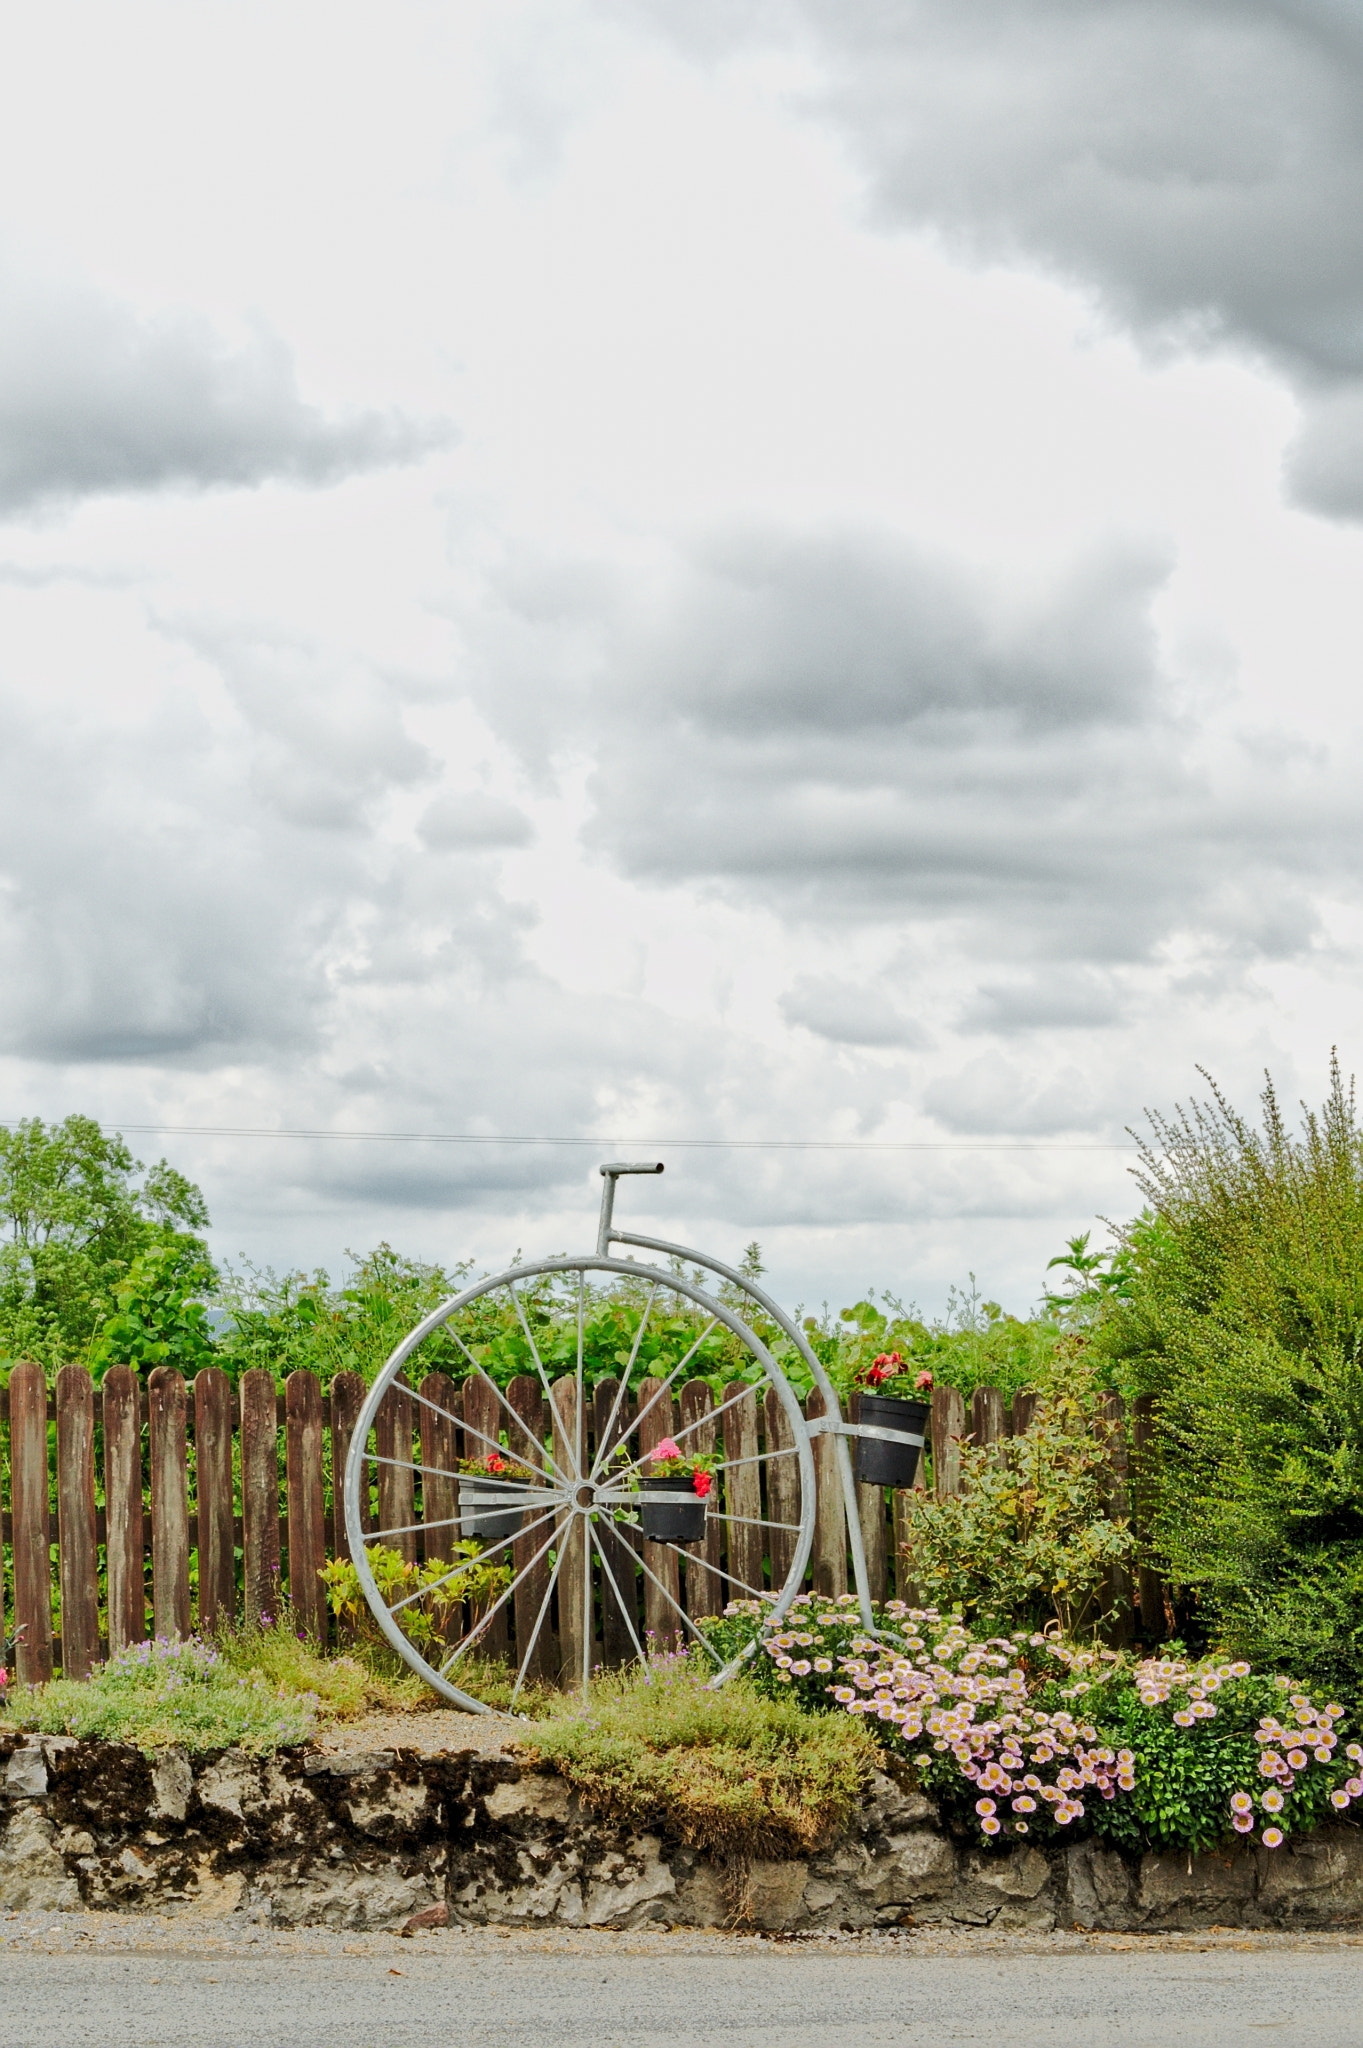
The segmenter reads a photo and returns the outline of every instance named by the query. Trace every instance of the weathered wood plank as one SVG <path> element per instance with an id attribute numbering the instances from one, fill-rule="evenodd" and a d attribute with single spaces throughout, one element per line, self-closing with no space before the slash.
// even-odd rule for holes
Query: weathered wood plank
<path id="1" fill-rule="evenodd" d="M 965 1414 L 962 1396 L 956 1388 L 942 1386 L 934 1389 L 932 1397 L 931 1430 L 935 1490 L 939 1499 L 958 1494 L 961 1488 L 960 1442 L 965 1433 Z"/>
<path id="2" fill-rule="evenodd" d="M 513 1571 L 516 1576 L 531 1566 L 513 1597 L 517 1668 L 524 1666 L 526 1680 L 553 1678 L 561 1666 L 552 1613 L 541 1615 L 551 1571 L 548 1553 L 536 1559 L 553 1525 L 546 1524 L 518 1537 L 513 1552 Z M 507 1385 L 506 1398 L 524 1425 L 518 1436 L 521 1461 L 535 1469 L 544 1469 L 545 1403 L 541 1385 L 536 1376 L 516 1375 Z M 539 1519 L 529 1510 L 522 1517 L 522 1529 Z"/>
<path id="3" fill-rule="evenodd" d="M 644 1575 L 645 1626 L 654 1639 L 649 1648 L 668 1652 L 690 1639 L 682 1619 L 679 1549 L 668 1544 L 642 1541 L 641 1552 L 646 1568 Z M 637 1427 L 635 1456 L 643 1457 L 666 1438 L 675 1436 L 678 1426 L 673 1399 L 666 1392 L 655 1400 L 665 1383 L 656 1377 L 643 1377 L 638 1386 L 637 1407 L 640 1420 Z M 650 1468 L 646 1461 L 640 1470 L 646 1475 Z"/>
<path id="4" fill-rule="evenodd" d="M 1015 1392 L 1012 1403 L 1012 1435 L 1016 1437 L 1024 1435 L 1030 1426 L 1040 1397 L 1034 1390 Z"/>
<path id="5" fill-rule="evenodd" d="M 721 1399 L 725 1468 L 724 1477 L 724 1523 L 726 1599 L 748 1599 L 765 1593 L 763 1511 L 759 1449 L 757 1390 L 738 1381 L 725 1385 Z"/>
<path id="6" fill-rule="evenodd" d="M 468 1458 L 481 1458 L 492 1455 L 492 1446 L 497 1444 L 505 1412 L 497 1398 L 496 1392 L 486 1379 L 471 1373 L 463 1382 L 463 1415 Z M 504 1601 L 484 1627 L 475 1647 L 480 1656 L 498 1659 L 506 1658 L 509 1642 L 509 1608 L 514 1602 L 514 1594 L 510 1602 Z M 514 1544 L 504 1542 L 484 1545 L 484 1553 L 494 1565 L 506 1566 L 514 1557 Z"/>
<path id="7" fill-rule="evenodd" d="M 627 1535 L 618 1527 L 609 1511 L 598 1516 L 595 1532 L 610 1571 L 597 1564 L 602 1612 L 603 1660 L 608 1667 L 618 1668 L 638 1658 L 634 1641 L 643 1642 L 638 1602 L 638 1557 Z M 628 1400 L 622 1401 L 613 1426 L 611 1420 L 620 1384 L 613 1376 L 599 1380 L 594 1387 L 594 1432 L 599 1455 L 603 1450 L 608 1457 L 625 1438 L 628 1427 Z"/>
<path id="8" fill-rule="evenodd" d="M 330 1394 L 333 1492 L 332 1532 L 333 1556 L 348 1559 L 351 1553 L 345 1521 L 344 1500 L 345 1473 L 356 1425 L 365 1394 L 365 1385 L 361 1376 L 353 1373 L 338 1373 L 332 1381 Z M 360 1491 L 362 1524 L 366 1531 L 374 1527 L 369 1481 L 371 1468 L 366 1460 Z"/>
<path id="9" fill-rule="evenodd" d="M 315 1372 L 296 1369 L 285 1382 L 286 1481 L 288 1514 L 288 1592 L 295 1624 L 322 1646 L 326 1646 L 328 1611 L 324 1584 L 319 1575 L 326 1561 L 325 1505 L 323 1475 L 323 1417 L 320 1385 Z"/>
<path id="10" fill-rule="evenodd" d="M 415 1523 L 415 1475 L 412 1462 L 412 1403 L 408 1386 L 399 1376 L 388 1389 L 379 1405 L 375 1425 L 378 1519 L 374 1540 L 401 1554 L 409 1562 L 415 1561 L 417 1550 Z"/>
<path id="11" fill-rule="evenodd" d="M 280 1582 L 278 1443 L 274 1375 L 258 1367 L 243 1374 L 239 1386 L 244 1570 L 244 1614 L 247 1627 L 260 1627 L 263 1615 L 278 1619 Z"/>
<path id="12" fill-rule="evenodd" d="M 108 1635 L 111 1655 L 147 1637 L 144 1549 L 144 1527 L 140 1381 L 130 1367 L 123 1365 L 108 1368 L 101 1385 L 104 1438 Z"/>
<path id="13" fill-rule="evenodd" d="M 9 1384 L 12 1536 L 17 1674 L 23 1684 L 45 1684 L 53 1675 L 47 1396 L 46 1380 L 42 1367 L 30 1361 L 15 1366 Z"/>
<path id="14" fill-rule="evenodd" d="M 561 1559 L 557 1587 L 560 1659 L 559 1681 L 567 1691 L 582 1684 L 584 1660 L 592 1657 L 590 1616 L 584 1615 L 585 1590 L 589 1582 L 584 1551 L 586 1517 L 569 1515 L 558 1523 Z M 553 1443 L 555 1456 L 564 1472 L 574 1474 L 580 1469 L 581 1439 L 576 1376 L 566 1374 L 552 1383 Z"/>
<path id="15" fill-rule="evenodd" d="M 203 1368 L 194 1379 L 196 1496 L 198 1557 L 198 1628 L 202 1635 L 211 1636 L 235 1620 L 236 1590 L 232 1452 L 233 1392 L 229 1376 L 219 1368 Z"/>
<path id="16" fill-rule="evenodd" d="M 721 1569 L 721 1524 L 713 1511 L 719 1504 L 717 1481 L 710 1495 L 705 1537 L 698 1543 L 685 1546 L 684 1588 L 686 1612 L 694 1618 L 721 1614 L 724 1605 Z M 679 1403 L 682 1428 L 689 1431 L 682 1448 L 699 1456 L 716 1451 L 719 1425 L 712 1419 L 715 1404 L 712 1390 L 705 1381 L 690 1381 L 681 1388 Z"/>
<path id="17" fill-rule="evenodd" d="M 798 1457 L 783 1454 L 794 1450 L 794 1432 L 789 1416 L 774 1389 L 767 1387 L 763 1406 L 766 1458 L 763 1466 L 753 1468 L 754 1472 L 766 1474 L 766 1514 L 769 1524 L 797 1525 L 800 1515 L 800 1478 Z M 783 1587 L 794 1561 L 799 1536 L 794 1528 L 772 1526 L 766 1532 L 771 1574 L 769 1590 L 775 1595 Z"/>
<path id="18" fill-rule="evenodd" d="M 187 1470 L 187 1394 L 183 1376 L 170 1367 L 158 1366 L 148 1376 L 149 1452 L 152 1541 L 153 1618 L 156 1635 L 170 1640 L 187 1638 L 191 1630 L 189 1578 L 189 1528 Z"/>
<path id="19" fill-rule="evenodd" d="M 887 1548 L 892 1539 L 886 1505 L 886 1490 L 878 1485 L 866 1484 L 855 1480 L 857 1439 L 850 1439 L 849 1446 L 857 1497 L 858 1516 L 866 1561 L 869 1596 L 875 1604 L 883 1603 L 887 1596 Z M 854 1423 L 860 1420 L 860 1393 L 854 1389 L 848 1400 L 848 1421 Z"/>
<path id="20" fill-rule="evenodd" d="M 90 1373 L 83 1367 L 68 1364 L 57 1373 L 56 1390 L 57 1480 L 62 1632 L 62 1668 L 65 1678 L 84 1679 L 99 1658 L 98 1593 L 94 1456 L 94 1393 Z"/>
<path id="21" fill-rule="evenodd" d="M 458 1494 L 459 1426 L 463 1413 L 463 1389 L 444 1373 L 432 1372 L 421 1381 L 417 1415 L 423 1471 L 421 1478 L 421 1545 L 426 1561 L 452 1560 L 458 1531 Z"/>
<path id="22" fill-rule="evenodd" d="M 1006 1440 L 1008 1433 L 1003 1398 L 998 1388 L 981 1386 L 972 1393 L 970 1420 L 970 1433 L 974 1446 L 993 1450 L 995 1462 L 1001 1462 L 1006 1454 Z"/>
<path id="23" fill-rule="evenodd" d="M 812 1441 L 816 1479 L 816 1516 L 814 1544 L 811 1558 L 813 1588 L 825 1597 L 836 1598 L 847 1591 L 847 1542 L 844 1510 L 837 1468 L 834 1438 L 821 1431 Z M 811 1420 L 825 1413 L 825 1400 L 819 1389 L 813 1388 L 806 1399 L 805 1412 Z"/>

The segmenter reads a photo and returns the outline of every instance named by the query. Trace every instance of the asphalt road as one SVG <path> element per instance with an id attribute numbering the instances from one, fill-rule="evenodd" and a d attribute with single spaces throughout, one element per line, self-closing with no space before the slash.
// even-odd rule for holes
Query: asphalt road
<path id="1" fill-rule="evenodd" d="M 1357 1938 L 983 1939 L 901 1936 L 786 1944 L 721 1936 L 441 1933 L 405 1943 L 386 1936 L 288 1935 L 80 1915 L 0 1922 L 0 2039 L 7 2048 L 361 2048 L 578 2048 L 732 2048 L 736 2042 L 783 2048 L 938 2048 L 947 2043 L 1008 2043 L 1010 2048 L 1217 2048 L 1262 2038 L 1305 2048 L 1363 2048 L 1363 1943 Z"/>

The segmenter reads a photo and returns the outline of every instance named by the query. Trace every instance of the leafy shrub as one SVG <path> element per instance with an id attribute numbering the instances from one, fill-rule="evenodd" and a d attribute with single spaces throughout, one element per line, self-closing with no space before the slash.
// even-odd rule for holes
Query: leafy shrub
<path id="1" fill-rule="evenodd" d="M 1111 1481 L 1112 1432 L 1099 1407 L 1100 1387 L 1082 1338 L 1068 1337 L 1053 1354 L 1046 1391 L 1025 1434 L 1009 1439 L 1003 1459 L 993 1447 L 961 1447 L 962 1492 L 940 1498 L 922 1489 L 903 1495 L 905 1568 L 926 1605 L 956 1603 L 970 1618 L 1009 1630 L 1043 1628 L 1054 1622 L 1070 1637 L 1097 1626 L 1108 1574 L 1131 1558 L 1135 1545 L 1127 1520 L 1109 1514 L 1107 1496 Z"/>
<path id="2" fill-rule="evenodd" d="M 564 1697 L 525 1733 L 524 1746 L 532 1761 L 549 1763 L 572 1784 L 591 1809 L 618 1820 L 665 1827 L 690 1846 L 724 1857 L 788 1856 L 808 1853 L 849 1825 L 876 1760 L 875 1744 L 857 1723 L 804 1712 L 794 1700 L 766 1697 L 740 1675 L 718 1690 L 707 1689 L 708 1670 L 684 1653 L 595 1680 L 590 1712 L 582 1714 Z"/>
<path id="3" fill-rule="evenodd" d="M 452 1544 L 455 1562 L 433 1559 L 420 1563 L 405 1559 L 399 1551 L 380 1544 L 365 1547 L 377 1589 L 390 1608 L 403 1601 L 401 1624 L 405 1635 L 423 1654 L 458 1633 L 458 1618 L 465 1600 L 478 1612 L 510 1585 L 511 1567 L 483 1561 L 480 1542 L 466 1539 Z M 347 1557 L 330 1559 L 319 1571 L 333 1613 L 346 1622 L 353 1635 L 375 1637 L 379 1632 L 362 1590 L 354 1563 Z"/>
<path id="4" fill-rule="evenodd" d="M 1363 1137 L 1337 1065 L 1333 1063 L 1329 1099 L 1296 1136 L 1288 1130 L 1270 1081 L 1263 1094 L 1263 1130 L 1253 1130 L 1220 1096 L 1154 1123 L 1154 1143 L 1143 1150 L 1141 1179 L 1155 1222 L 1132 1232 L 1129 1299 L 1114 1303 L 1095 1335 L 1097 1347 L 1129 1386 L 1157 1394 L 1157 1455 L 1152 1477 L 1152 1534 L 1168 1575 L 1184 1592 L 1184 1614 L 1196 1640 L 1225 1646 L 1254 1663 L 1284 1668 L 1357 1706 L 1363 1699 Z"/>
<path id="5" fill-rule="evenodd" d="M 1188 1664 L 1175 1657 L 1134 1663 L 1116 1651 L 1076 1647 L 1051 1634 L 974 1637 L 955 1616 L 888 1602 L 880 1619 L 895 1640 L 868 1637 L 850 1599 L 832 1603 L 807 1594 L 775 1625 L 755 1602 L 735 1603 L 706 1632 L 731 1656 L 753 1645 L 752 1684 L 769 1696 L 786 1687 L 807 1711 L 841 1709 L 876 1728 L 880 1742 L 905 1754 L 946 1811 L 992 1840 L 1095 1832 L 1128 1847 L 1204 1849 L 1256 1827 L 1266 1848 L 1363 1798 L 1363 1745 L 1341 1743 L 1342 1705 L 1317 1706 L 1284 1678 L 1256 1678 L 1244 1662 Z"/>
<path id="6" fill-rule="evenodd" d="M 58 1680 L 41 1687 L 17 1689 L 6 1704 L 9 1718 L 20 1727 L 133 1744 L 148 1751 L 173 1744 L 199 1750 L 236 1746 L 258 1752 L 304 1740 L 315 1728 L 317 1701 L 311 1694 L 284 1693 L 257 1671 L 237 1671 L 219 1650 L 193 1637 L 180 1642 L 161 1639 L 124 1649 L 85 1681 Z"/>

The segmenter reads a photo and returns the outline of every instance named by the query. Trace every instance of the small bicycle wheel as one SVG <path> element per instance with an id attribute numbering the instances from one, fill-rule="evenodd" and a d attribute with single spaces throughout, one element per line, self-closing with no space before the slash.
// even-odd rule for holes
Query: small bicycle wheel
<path id="1" fill-rule="evenodd" d="M 392 1353 L 358 1414 L 345 1469 L 345 1517 L 350 1550 L 369 1609 L 394 1651 L 448 1701 L 472 1712 L 515 1707 L 531 1683 L 590 1688 L 592 1673 L 689 1643 L 701 1644 L 720 1683 L 741 1659 L 726 1660 L 703 1627 L 732 1600 L 756 1600 L 781 1615 L 802 1585 L 814 1534 L 815 1471 L 805 1416 L 776 1359 L 739 1314 L 678 1273 L 591 1254 L 519 1265 L 479 1282 L 434 1310 Z M 716 1461 L 709 1493 L 701 1503 L 677 1481 L 641 1486 L 652 1450 L 665 1439 Z M 614 1282 L 622 1341 L 609 1373 L 584 1354 L 593 1276 Z M 435 1371 L 413 1384 L 405 1370 L 440 1330 L 447 1331 L 464 1378 Z M 733 1337 L 716 1393 L 713 1333 Z"/>

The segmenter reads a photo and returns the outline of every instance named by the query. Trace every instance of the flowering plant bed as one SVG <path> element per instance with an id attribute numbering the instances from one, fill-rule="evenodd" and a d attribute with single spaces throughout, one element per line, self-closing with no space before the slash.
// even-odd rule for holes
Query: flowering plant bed
<path id="1" fill-rule="evenodd" d="M 989 1840 L 1095 1833 L 1125 1847 L 1206 1849 L 1240 1834 L 1270 1848 L 1363 1800 L 1363 1746 L 1341 1740 L 1342 1706 L 1317 1704 L 1285 1677 L 1256 1676 L 1243 1661 L 1211 1658 L 1192 1665 L 1174 1657 L 1136 1661 L 1117 1652 L 1073 1647 L 1051 1633 L 976 1638 L 954 1617 L 890 1601 L 880 1619 L 900 1640 L 893 1644 L 867 1636 L 851 1595 L 835 1602 L 805 1594 L 775 1626 L 755 1602 L 736 1603 L 706 1629 L 726 1651 L 756 1641 L 755 1681 L 774 1691 L 789 1688 L 811 1709 L 842 1710 L 875 1723 L 880 1742 L 910 1759 L 922 1785 L 953 1815 Z"/>

